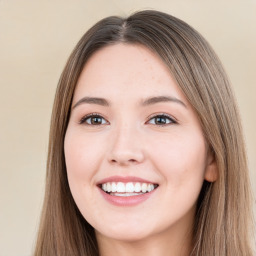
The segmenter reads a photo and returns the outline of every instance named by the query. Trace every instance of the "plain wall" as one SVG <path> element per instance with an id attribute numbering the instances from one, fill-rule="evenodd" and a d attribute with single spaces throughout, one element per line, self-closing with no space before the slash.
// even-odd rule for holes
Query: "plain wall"
<path id="1" fill-rule="evenodd" d="M 53 0 L 0 0 L 0 149 L 0 256 L 27 256 L 32 254 L 32 248 L 35 240 L 43 198 L 49 125 L 52 104 L 58 79 L 69 54 L 84 32 L 99 19 L 111 15 L 127 15 L 137 10 L 148 9 L 155 9 L 167 12 L 184 20 L 201 32 L 214 48 L 222 61 L 231 80 L 238 100 L 242 116 L 248 151 L 249 164 L 254 190 L 256 194 L 256 113 L 256 87 L 255 83 L 256 53 L 256 0 L 214 0 L 210 1 L 200 0 L 106 0 Z"/>

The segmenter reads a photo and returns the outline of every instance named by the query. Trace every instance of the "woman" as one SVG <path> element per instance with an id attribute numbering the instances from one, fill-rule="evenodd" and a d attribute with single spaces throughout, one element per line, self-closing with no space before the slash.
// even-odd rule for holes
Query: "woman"
<path id="1" fill-rule="evenodd" d="M 111 17 L 101 20 L 84 35 L 72 53 L 63 72 L 58 86 L 53 109 L 50 134 L 46 191 L 35 255 L 135 255 L 139 254 L 156 255 L 198 255 L 217 256 L 252 255 L 250 244 L 251 210 L 250 190 L 245 151 L 240 121 L 234 97 L 227 78 L 219 60 L 209 45 L 198 32 L 182 21 L 167 14 L 155 11 L 143 11 L 134 14 L 127 18 Z"/>

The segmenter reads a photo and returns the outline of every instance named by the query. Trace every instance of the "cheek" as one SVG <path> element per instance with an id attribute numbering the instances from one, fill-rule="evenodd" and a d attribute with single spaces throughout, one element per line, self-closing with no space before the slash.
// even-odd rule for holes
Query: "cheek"
<path id="1" fill-rule="evenodd" d="M 96 145 L 86 138 L 78 131 L 73 131 L 68 129 L 66 133 L 64 144 L 64 150 L 68 181 L 72 195 L 77 204 L 78 208 L 82 207 L 84 200 L 90 200 L 92 196 L 90 192 L 90 188 L 93 184 L 93 180 L 92 178 L 97 167 L 97 159 L 99 156 Z"/>
<path id="2" fill-rule="evenodd" d="M 101 140 L 99 138 L 95 140 L 95 138 L 91 136 L 86 136 L 78 131 L 70 133 L 68 129 L 65 137 L 64 150 L 65 158 L 68 176 L 70 177 L 74 177 L 78 179 L 84 178 L 80 180 L 88 180 L 93 174 L 96 170 L 100 161 L 102 155 L 101 151 L 103 147 L 102 148 L 97 140 Z"/>
<path id="3" fill-rule="evenodd" d="M 157 170 L 165 177 L 167 182 L 170 182 L 175 186 L 187 185 L 194 182 L 200 185 L 203 179 L 206 165 L 206 147 L 205 142 L 203 136 L 199 133 L 187 134 L 183 133 L 182 135 L 176 134 L 167 138 L 158 139 L 157 144 L 155 139 L 150 142 L 151 146 L 151 153 L 150 151 L 151 158 Z"/>
<path id="4" fill-rule="evenodd" d="M 164 179 L 162 188 L 163 194 L 162 200 L 158 202 L 159 209 L 165 208 L 166 213 L 163 214 L 166 220 L 173 221 L 178 219 L 186 213 L 191 213 L 191 216 L 193 216 L 197 200 L 203 183 L 206 164 L 206 149 L 203 137 L 194 134 L 194 136 L 175 136 L 170 140 L 159 141 L 159 143 L 152 144 L 151 157 L 154 167 Z M 170 219 L 169 212 L 172 212 L 171 218 Z M 162 206 L 162 202 L 164 202 L 164 207 Z"/>
<path id="5" fill-rule="evenodd" d="M 92 136 L 85 136 L 79 131 L 67 130 L 64 143 L 64 150 L 66 165 L 68 181 L 71 193 L 75 202 L 79 209 L 82 213 L 87 212 L 90 205 L 95 205 L 95 200 L 93 196 L 92 189 L 95 186 L 93 176 L 94 178 L 94 174 L 98 168 L 99 160 L 101 155 L 99 152 L 100 148 L 98 143 L 92 139 Z"/>

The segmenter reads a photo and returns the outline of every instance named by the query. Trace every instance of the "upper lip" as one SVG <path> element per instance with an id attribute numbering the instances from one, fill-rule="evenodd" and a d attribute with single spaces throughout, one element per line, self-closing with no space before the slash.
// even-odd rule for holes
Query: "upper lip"
<path id="1" fill-rule="evenodd" d="M 96 184 L 98 185 L 103 184 L 109 182 L 121 182 L 125 183 L 132 182 L 137 182 L 146 183 L 155 184 L 157 183 L 148 180 L 133 176 L 112 176 L 105 178 L 101 180 Z"/>

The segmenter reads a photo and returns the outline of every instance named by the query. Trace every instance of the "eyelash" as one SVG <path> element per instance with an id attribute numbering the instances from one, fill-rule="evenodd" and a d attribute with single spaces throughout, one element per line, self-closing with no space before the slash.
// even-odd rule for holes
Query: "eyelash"
<path id="1" fill-rule="evenodd" d="M 177 121 L 172 117 L 171 116 L 164 113 L 160 113 L 162 114 L 155 114 L 148 117 L 148 121 L 146 122 L 147 124 L 150 120 L 158 118 L 163 118 L 168 119 L 168 121 L 166 121 L 170 123 L 160 124 L 152 124 L 154 125 L 161 126 L 165 126 L 173 124 L 177 124 Z M 107 125 L 105 124 L 95 124 L 89 123 L 91 124 L 85 123 L 91 118 L 97 118 L 104 119 L 104 120 L 106 119 L 99 114 L 97 113 L 93 113 L 85 116 L 79 121 L 79 124 L 84 124 L 90 126 L 94 126 Z M 107 120 L 106 123 L 109 123 Z"/>
<path id="2" fill-rule="evenodd" d="M 167 123 L 163 124 L 157 124 L 159 125 L 155 124 L 155 125 L 160 126 L 165 126 L 173 124 L 177 124 L 177 121 L 171 116 L 167 114 L 163 113 L 159 114 L 154 114 L 148 117 L 149 121 L 147 121 L 147 124 L 150 120 L 155 119 L 160 117 L 161 118 L 168 119 L 169 123 L 165 124 Z"/>
<path id="3" fill-rule="evenodd" d="M 96 113 L 91 113 L 93 114 L 89 114 L 85 116 L 80 120 L 79 124 L 92 125 L 93 127 L 93 124 L 90 124 L 86 123 L 87 120 L 91 118 L 99 118 L 104 119 L 100 114 Z M 99 125 L 94 125 L 97 126 L 102 124 L 97 124 Z"/>

